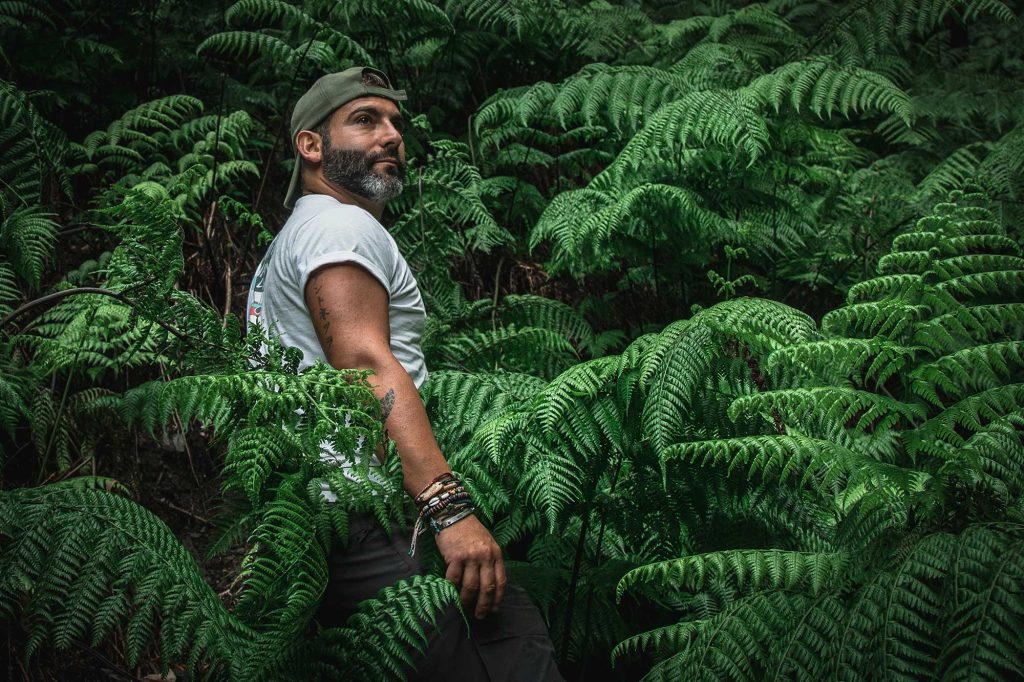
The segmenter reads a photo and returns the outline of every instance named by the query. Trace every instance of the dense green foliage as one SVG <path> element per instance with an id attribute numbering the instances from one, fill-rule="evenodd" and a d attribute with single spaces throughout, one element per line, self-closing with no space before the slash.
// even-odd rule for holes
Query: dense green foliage
<path id="1" fill-rule="evenodd" d="M 0 3 L 0 618 L 11 626 L 19 666 L 30 672 L 48 647 L 95 649 L 131 668 L 153 659 L 213 679 L 399 679 L 435 615 L 458 597 L 447 581 L 430 575 L 386 589 L 340 629 L 320 629 L 313 618 L 327 581 L 327 554 L 345 537 L 352 512 L 399 518 L 408 512 L 392 456 L 387 482 L 353 483 L 316 456 L 325 438 L 341 453 L 381 440 L 380 408 L 362 374 L 317 366 L 298 374 L 295 353 L 240 327 L 240 306 L 262 248 L 284 221 L 289 107 L 315 76 L 359 63 L 378 65 L 408 92 L 410 182 L 385 219 L 418 277 L 430 315 L 424 346 L 432 376 L 423 393 L 440 442 L 508 555 L 512 573 L 542 608 L 567 676 L 625 679 L 1008 679 L 1024 662 L 1024 210 L 1024 35 L 1015 8 L 995 0 L 703 3 L 453 0 L 241 0 L 220 9 L 189 0 L 145 4 L 129 12 L 90 0 Z M 217 461 L 221 531 L 208 553 L 239 552 L 238 591 L 217 592 L 182 538 L 146 506 L 154 491 L 118 479 L 123 451 L 168 457 L 158 444 L 185 434 Z"/>

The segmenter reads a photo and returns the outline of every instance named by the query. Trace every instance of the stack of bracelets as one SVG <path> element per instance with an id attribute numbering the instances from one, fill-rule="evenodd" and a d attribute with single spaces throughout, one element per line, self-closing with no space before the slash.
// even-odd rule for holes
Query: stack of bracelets
<path id="1" fill-rule="evenodd" d="M 418 494 L 414 500 L 419 509 L 419 514 L 413 532 L 409 555 L 414 556 L 418 536 L 429 526 L 436 534 L 475 512 L 475 505 L 460 481 L 450 472 L 445 472 L 437 477 Z"/>

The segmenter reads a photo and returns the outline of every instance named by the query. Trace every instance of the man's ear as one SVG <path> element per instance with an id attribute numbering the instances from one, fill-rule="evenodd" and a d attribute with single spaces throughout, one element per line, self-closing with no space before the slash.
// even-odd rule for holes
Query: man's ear
<path id="1" fill-rule="evenodd" d="M 296 134 L 295 141 L 297 151 L 306 162 L 314 164 L 319 164 L 322 159 L 322 141 L 320 135 L 310 130 L 301 130 Z"/>

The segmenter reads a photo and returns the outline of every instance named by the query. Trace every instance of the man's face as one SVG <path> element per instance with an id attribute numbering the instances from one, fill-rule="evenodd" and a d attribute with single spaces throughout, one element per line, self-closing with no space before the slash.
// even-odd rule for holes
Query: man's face
<path id="1" fill-rule="evenodd" d="M 402 134 L 404 122 L 395 104 L 390 100 L 379 97 L 362 97 L 347 103 L 334 112 L 330 120 L 330 135 L 322 135 L 322 170 L 325 178 L 332 183 L 376 203 L 385 203 L 402 193 L 406 167 Z"/>

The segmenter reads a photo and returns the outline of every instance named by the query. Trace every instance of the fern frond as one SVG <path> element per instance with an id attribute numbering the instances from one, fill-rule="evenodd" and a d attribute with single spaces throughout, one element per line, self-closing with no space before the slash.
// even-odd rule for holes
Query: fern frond
<path id="1" fill-rule="evenodd" d="M 0 178 L 4 182 L 0 188 L 0 215 L 10 213 L 10 205 L 31 206 L 43 200 L 43 182 L 50 173 L 54 176 L 65 193 L 70 193 L 64 163 L 69 145 L 67 137 L 62 131 L 42 117 L 28 94 L 19 90 L 13 83 L 0 79 Z"/>
<path id="2" fill-rule="evenodd" d="M 558 526 L 562 512 L 568 507 L 581 498 L 580 490 L 585 475 L 565 443 L 557 443 L 552 447 L 546 443 L 534 444 L 528 440 L 528 452 L 526 458 L 527 468 L 524 476 L 517 488 L 517 492 L 530 505 L 541 511 L 548 523 L 549 532 L 553 532 Z"/>
<path id="3" fill-rule="evenodd" d="M 319 543 L 314 527 L 313 504 L 305 495 L 304 477 L 294 474 L 285 477 L 274 492 L 274 496 L 262 510 L 260 519 L 252 535 L 253 549 L 246 558 L 243 569 L 244 587 L 237 607 L 251 622 L 264 622 L 264 635 L 259 643 L 262 666 L 277 658 L 306 626 L 312 617 L 327 583 L 327 559 L 324 547 Z"/>
<path id="4" fill-rule="evenodd" d="M 664 155 L 695 147 L 700 148 L 714 145 L 730 151 L 741 151 L 748 166 L 768 151 L 770 140 L 769 132 L 762 113 L 763 101 L 758 91 L 747 89 L 733 91 L 707 90 L 688 93 L 660 108 L 629 141 L 615 163 L 622 173 L 637 169 L 653 154 Z"/>
<path id="5" fill-rule="evenodd" d="M 577 310 L 567 304 L 557 300 L 533 295 L 510 295 L 501 299 L 497 311 L 503 323 L 520 327 L 533 327 L 547 329 L 576 344 L 585 344 L 593 337 L 593 332 L 589 324 Z"/>
<path id="6" fill-rule="evenodd" d="M 554 431 L 559 423 L 567 419 L 570 411 L 594 399 L 608 385 L 609 371 L 614 367 L 610 361 L 602 358 L 578 364 L 563 372 L 537 393 L 531 405 L 533 412 L 544 431 Z"/>
<path id="7" fill-rule="evenodd" d="M 539 355 L 547 359 L 547 367 L 567 366 L 569 358 L 574 358 L 576 354 L 570 343 L 558 333 L 545 329 L 533 327 L 519 328 L 511 326 L 489 331 L 477 331 L 453 336 L 447 340 L 443 350 L 444 366 L 483 371 L 505 368 L 516 370 L 534 364 L 533 360 Z"/>
<path id="8" fill-rule="evenodd" d="M 813 377 L 812 381 L 826 381 L 839 378 L 851 378 L 859 384 L 871 381 L 881 386 L 892 376 L 903 370 L 914 359 L 915 349 L 895 344 L 879 339 L 829 339 L 779 348 L 771 353 L 765 362 L 765 368 L 770 371 L 780 368 L 785 368 L 791 371 L 797 370 Z"/>
<path id="9" fill-rule="evenodd" d="M 0 317 L 4 317 L 12 311 L 15 305 L 22 297 L 14 271 L 10 264 L 6 262 L 0 262 Z"/>
<path id="10" fill-rule="evenodd" d="M 69 646 L 73 638 L 91 640 L 94 646 L 111 635 L 114 625 L 125 623 L 128 660 L 134 665 L 152 633 L 159 633 L 165 653 L 175 657 L 197 652 L 214 665 L 240 672 L 254 664 L 233 659 L 255 633 L 232 616 L 205 582 L 193 558 L 159 519 L 129 500 L 107 492 L 62 486 L 4 492 L 0 497 L 0 534 L 7 538 L 0 556 L 3 578 L 0 582 L 0 602 L 7 606 L 20 601 L 14 597 L 27 592 L 30 596 L 23 608 L 30 627 L 27 655 L 31 655 L 50 638 L 61 649 Z"/>
<path id="11" fill-rule="evenodd" d="M 410 651 L 425 649 L 429 631 L 436 622 L 439 614 L 459 604 L 459 596 L 452 584 L 443 578 L 427 575 L 418 575 L 385 588 L 373 599 L 362 602 L 357 612 L 350 617 L 345 627 L 321 631 L 313 647 L 327 652 L 329 665 L 320 672 L 328 678 L 373 679 L 400 681 L 406 679 L 412 662 Z"/>
<path id="12" fill-rule="evenodd" d="M 314 24 L 314 20 L 303 10 L 282 0 L 237 0 L 224 11 L 224 19 L 229 24 L 234 24 L 250 22 L 256 25 L 277 24 L 283 24 L 289 28 L 307 28 Z"/>
<path id="13" fill-rule="evenodd" d="M 809 57 L 802 60 L 790 62 L 752 81 L 749 87 L 761 100 L 770 105 L 778 112 L 785 101 L 797 112 L 805 106 L 818 117 L 829 118 L 834 111 L 846 116 L 859 111 L 878 110 L 898 115 L 908 126 L 911 121 L 911 104 L 909 96 L 885 76 L 862 68 L 844 66 L 819 57 Z"/>
<path id="14" fill-rule="evenodd" d="M 698 313 L 694 320 L 713 328 L 723 335 L 735 336 L 759 350 L 771 350 L 788 345 L 810 341 L 818 336 L 814 321 L 809 315 L 784 304 L 770 300 L 746 297 L 739 297 L 728 301 L 720 302 Z"/>
<path id="15" fill-rule="evenodd" d="M 248 497 L 253 507 L 258 505 L 265 485 L 272 473 L 288 459 L 292 459 L 301 454 L 301 444 L 296 441 L 291 433 L 277 426 L 253 426 L 246 428 L 240 428 L 232 433 L 223 471 L 226 477 L 223 486 L 225 490 L 240 488 Z"/>
<path id="16" fill-rule="evenodd" d="M 1024 652 L 1024 638 L 1021 634 L 1019 615 L 1024 604 L 1018 587 L 1024 576 L 1024 537 L 1018 524 L 994 524 L 990 526 L 979 525 L 966 529 L 958 539 L 952 571 L 953 586 L 952 603 L 944 637 L 945 643 L 939 659 L 939 668 L 943 675 L 955 679 L 1000 680 L 1014 673 Z"/>
<path id="17" fill-rule="evenodd" d="M 484 373 L 468 373 L 440 370 L 432 373 L 421 391 L 428 409 L 434 416 L 435 431 L 440 431 L 445 441 L 453 445 L 462 438 L 470 436 L 491 417 L 532 398 L 547 382 L 526 374 Z"/>
<path id="18" fill-rule="evenodd" d="M 856 489 L 861 493 L 889 488 L 882 495 L 909 493 L 926 477 L 911 470 L 903 469 L 830 441 L 802 436 L 779 435 L 775 436 L 748 436 L 681 443 L 666 448 L 662 455 L 664 461 L 678 456 L 704 465 L 713 464 L 726 465 L 730 472 L 737 467 L 746 467 L 748 480 L 757 476 L 776 479 L 781 485 L 791 481 L 826 494 L 841 486 L 847 489 Z"/>
<path id="19" fill-rule="evenodd" d="M 659 184 L 646 184 L 632 189 L 620 196 L 589 189 L 573 190 L 559 195 L 549 205 L 530 234 L 530 248 L 536 248 L 542 241 L 551 240 L 554 246 L 553 265 L 555 270 L 568 270 L 578 277 L 589 272 L 607 269 L 611 266 L 611 250 L 606 246 L 611 240 L 644 235 L 655 216 L 665 216 L 670 221 L 670 227 L 706 244 L 733 243 L 740 239 L 738 225 L 703 206 L 695 193 L 682 188 Z M 579 215 L 588 216 L 580 222 Z M 645 220 L 638 216 L 652 216 Z"/>
<path id="20" fill-rule="evenodd" d="M 1001 342 L 970 347 L 921 365 L 910 374 L 912 392 L 939 407 L 950 401 L 956 401 L 969 394 L 1006 384 L 1016 376 L 1024 365 L 1024 342 Z"/>
<path id="21" fill-rule="evenodd" d="M 774 550 L 730 550 L 680 558 L 648 565 L 630 571 L 619 581 L 615 594 L 620 601 L 625 592 L 638 583 L 652 584 L 677 590 L 701 591 L 711 583 L 726 580 L 743 593 L 753 593 L 765 590 L 793 590 L 799 586 L 805 586 L 813 596 L 825 590 L 833 590 L 845 581 L 849 558 L 839 553 L 828 554 Z"/>
<path id="22" fill-rule="evenodd" d="M 891 428 L 903 420 L 912 424 L 924 418 L 925 410 L 921 405 L 908 403 L 892 398 L 865 391 L 835 387 L 818 387 L 774 390 L 738 397 L 729 408 L 730 417 L 736 418 L 743 414 L 760 413 L 777 410 L 786 418 L 797 420 L 803 423 L 843 423 L 854 429 L 861 431 Z"/>
<path id="23" fill-rule="evenodd" d="M 51 256 L 55 245 L 58 226 L 54 219 L 55 215 L 43 211 L 38 207 L 29 207 L 16 210 L 5 216 L 0 224 L 0 242 L 14 272 L 32 287 L 38 287 L 42 276 L 47 259 Z"/>
<path id="24" fill-rule="evenodd" d="M 678 623 L 649 630 L 630 637 L 618 643 L 611 652 L 611 658 L 613 662 L 629 654 L 638 654 L 648 651 L 658 654 L 673 652 L 684 648 L 697 632 L 697 624 L 691 621 L 683 621 Z"/>
<path id="25" fill-rule="evenodd" d="M 931 657 L 935 655 L 936 626 L 940 620 L 944 601 L 939 580 L 946 572 L 955 547 L 954 538 L 946 533 L 937 533 L 921 539 L 902 552 L 891 568 L 877 572 L 855 594 L 847 615 L 836 634 L 832 658 L 834 674 L 841 677 L 883 675 L 906 678 L 930 674 Z"/>
<path id="26" fill-rule="evenodd" d="M 698 402 L 698 389 L 702 388 L 713 361 L 721 349 L 721 341 L 706 328 L 700 325 L 691 325 L 673 344 L 660 363 L 649 390 L 642 417 L 644 432 L 651 438 L 656 451 L 663 450 L 682 435 L 681 428 L 684 420 Z"/>
<path id="27" fill-rule="evenodd" d="M 544 116 L 553 116 L 564 129 L 577 122 L 587 125 L 603 125 L 622 133 L 636 130 L 661 107 L 693 89 L 692 82 L 677 74 L 653 67 L 639 66 L 623 66 L 617 67 L 596 63 L 587 66 L 556 87 L 547 83 L 536 84 L 516 96 L 513 109 L 498 113 L 499 104 L 485 103 L 477 118 L 478 131 L 481 126 L 496 123 L 499 117 L 529 125 Z"/>

